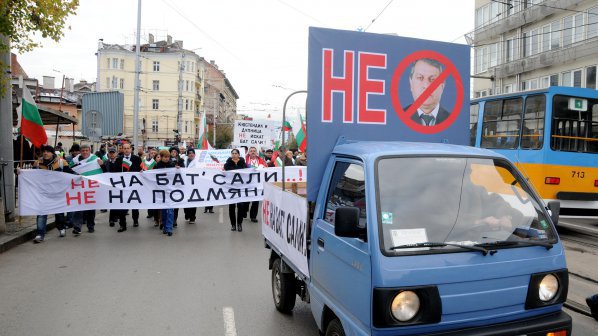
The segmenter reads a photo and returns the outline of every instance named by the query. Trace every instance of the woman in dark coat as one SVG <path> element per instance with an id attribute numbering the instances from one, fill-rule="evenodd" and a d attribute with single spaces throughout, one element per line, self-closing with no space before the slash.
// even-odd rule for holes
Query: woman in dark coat
<path id="1" fill-rule="evenodd" d="M 174 213 L 174 209 L 170 208 L 171 209 L 160 209 L 160 216 L 162 224 L 161 227 L 163 229 L 163 233 L 169 235 L 167 236 L 172 236 L 173 232 Z M 162 169 L 175 168 L 175 163 L 171 159 L 170 152 L 164 149 L 160 151 L 160 159 L 156 165 L 154 169 Z"/>
<path id="2" fill-rule="evenodd" d="M 229 215 L 231 223 L 231 231 L 237 231 L 242 232 L 242 221 L 245 216 L 246 208 L 246 202 L 237 203 L 229 204 Z M 240 153 L 238 149 L 233 149 L 231 152 L 231 157 L 229 157 L 224 165 L 224 170 L 227 171 L 247 168 L 244 158 L 240 157 Z"/>

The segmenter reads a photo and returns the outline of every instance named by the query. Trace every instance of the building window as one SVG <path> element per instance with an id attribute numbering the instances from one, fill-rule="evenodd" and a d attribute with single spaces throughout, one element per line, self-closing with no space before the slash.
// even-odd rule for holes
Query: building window
<path id="1" fill-rule="evenodd" d="M 545 76 L 540 79 L 540 88 L 548 88 L 550 85 L 550 78 L 549 76 Z"/>
<path id="2" fill-rule="evenodd" d="M 591 8 L 588 12 L 588 19 L 587 34 L 587 39 L 598 36 L 598 7 L 593 7 L 595 8 Z"/>
<path id="3" fill-rule="evenodd" d="M 550 50 L 550 25 L 547 25 L 543 27 L 541 31 L 542 31 L 540 40 L 541 42 L 541 52 L 545 52 L 549 50 Z"/>
<path id="4" fill-rule="evenodd" d="M 116 76 L 113 76 L 112 79 L 112 89 L 116 89 L 117 87 L 118 82 L 117 82 L 118 80 Z"/>
<path id="5" fill-rule="evenodd" d="M 125 61 L 124 59 L 120 59 L 120 69 L 122 70 L 124 69 L 124 65 Z"/>
<path id="6" fill-rule="evenodd" d="M 489 67 L 494 67 L 498 65 L 498 44 L 496 43 L 489 46 L 489 52 L 488 50 L 489 56 Z"/>
<path id="7" fill-rule="evenodd" d="M 560 48 L 561 30 L 561 26 L 560 21 L 556 21 L 552 23 L 551 24 L 551 31 L 550 38 L 551 40 L 550 45 L 550 49 L 553 50 Z"/>
<path id="8" fill-rule="evenodd" d="M 152 119 L 152 132 L 157 133 L 159 129 L 158 126 L 158 120 L 156 119 Z"/>
<path id="9" fill-rule="evenodd" d="M 508 62 L 515 60 L 515 38 L 511 38 L 506 40 L 505 49 L 505 61 Z"/>
<path id="10" fill-rule="evenodd" d="M 154 91 L 159 91 L 159 80 L 153 80 L 152 83 L 152 87 Z"/>
<path id="11" fill-rule="evenodd" d="M 114 69 L 118 69 L 119 61 L 117 58 L 113 58 L 112 61 L 112 68 Z"/>
<path id="12" fill-rule="evenodd" d="M 187 99 L 185 99 L 185 110 L 189 110 L 189 100 Z"/>
<path id="13" fill-rule="evenodd" d="M 152 99 L 152 109 L 155 110 L 159 109 L 159 99 Z"/>
<path id="14" fill-rule="evenodd" d="M 526 57 L 530 55 L 531 47 L 531 37 L 529 36 L 529 32 L 523 32 L 521 42 L 522 40 L 522 57 Z"/>
<path id="15" fill-rule="evenodd" d="M 505 94 L 510 93 L 514 92 L 513 91 L 512 84 L 508 84 L 504 86 L 504 92 Z"/>
<path id="16" fill-rule="evenodd" d="M 596 89 L 596 74 L 597 66 L 591 66 L 586 68 L 586 88 L 595 89 Z"/>
<path id="17" fill-rule="evenodd" d="M 559 84 L 559 78 L 558 74 L 554 74 L 550 76 L 550 86 L 558 86 Z"/>
<path id="18" fill-rule="evenodd" d="M 119 82 L 120 86 L 119 85 L 120 89 L 124 89 L 124 80 L 122 77 Z"/>
<path id="19" fill-rule="evenodd" d="M 189 82 L 187 79 L 185 82 L 185 91 L 189 91 Z"/>
<path id="20" fill-rule="evenodd" d="M 571 76 L 571 72 L 563 72 L 562 75 L 562 81 L 561 85 L 564 86 L 572 86 Z"/>
<path id="21" fill-rule="evenodd" d="M 539 53 L 540 49 L 540 29 L 535 29 L 531 31 L 531 42 L 530 55 L 534 55 Z"/>
<path id="22" fill-rule="evenodd" d="M 574 41 L 572 42 L 578 42 L 583 40 L 584 36 L 585 29 L 584 22 L 584 15 L 585 14 L 581 13 L 580 14 L 576 14 L 574 17 L 574 28 L 575 26 L 574 33 Z"/>
<path id="23" fill-rule="evenodd" d="M 582 71 L 581 69 L 579 70 L 574 70 L 573 73 L 573 87 L 581 88 L 582 86 Z"/>
<path id="24" fill-rule="evenodd" d="M 153 71 L 155 72 L 159 72 L 160 70 L 160 62 L 158 61 L 153 61 Z"/>
<path id="25" fill-rule="evenodd" d="M 188 133 L 189 123 L 189 121 L 185 121 L 184 126 L 184 132 L 187 133 Z"/>

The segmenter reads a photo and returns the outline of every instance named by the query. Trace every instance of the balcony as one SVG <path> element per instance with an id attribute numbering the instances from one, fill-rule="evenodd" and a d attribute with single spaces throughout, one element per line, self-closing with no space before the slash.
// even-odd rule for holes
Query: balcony
<path id="1" fill-rule="evenodd" d="M 598 37 L 594 37 L 573 44 L 565 48 L 544 52 L 499 65 L 493 68 L 495 78 L 497 79 L 509 77 L 514 75 L 561 64 L 574 62 L 577 60 L 589 57 L 595 57 L 595 52 L 598 48 Z M 489 69 L 489 72 L 492 73 L 493 69 Z"/>
<path id="2" fill-rule="evenodd" d="M 488 40 L 496 39 L 502 34 L 511 31 L 527 24 L 542 20 L 548 16 L 557 13 L 562 13 L 564 8 L 572 8 L 585 0 L 547 0 L 538 4 L 505 17 L 497 21 L 475 29 L 470 35 L 472 41 L 472 45 L 474 46 Z M 506 13 L 501 14 L 506 16 Z"/>

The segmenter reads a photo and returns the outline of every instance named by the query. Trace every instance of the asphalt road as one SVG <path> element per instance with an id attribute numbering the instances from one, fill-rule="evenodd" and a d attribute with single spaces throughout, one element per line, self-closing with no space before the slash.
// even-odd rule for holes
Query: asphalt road
<path id="1" fill-rule="evenodd" d="M 172 237 L 165 236 L 145 218 L 145 210 L 141 214 L 141 226 L 121 233 L 107 225 L 107 214 L 98 212 L 96 232 L 90 234 L 85 229 L 80 237 L 74 237 L 69 231 L 66 238 L 59 238 L 55 230 L 49 232 L 42 244 L 27 243 L 0 255 L 0 335 L 266 335 L 318 335 L 317 328 L 308 305 L 299 301 L 292 315 L 282 315 L 274 309 L 271 296 L 270 275 L 267 265 L 269 251 L 264 249 L 258 223 L 245 222 L 243 232 L 230 232 L 227 207 L 216 207 L 216 214 L 200 214 L 196 225 L 186 224 L 180 211 L 179 226 Z M 598 322 L 574 312 L 569 312 L 574 318 L 574 335 L 597 335 Z"/>
<path id="2" fill-rule="evenodd" d="M 165 236 L 145 218 L 145 211 L 141 211 L 141 226 L 119 234 L 107 225 L 107 214 L 98 212 L 96 231 L 89 234 L 85 228 L 80 237 L 74 237 L 69 230 L 66 238 L 59 238 L 55 229 L 47 234 L 45 242 L 40 244 L 26 243 L 3 254 L 0 259 L 0 335 L 232 335 L 234 330 L 239 335 L 319 335 L 308 305 L 299 303 L 293 315 L 287 316 L 278 313 L 273 306 L 270 285 L 270 273 L 267 268 L 268 252 L 262 245 L 259 224 L 247 220 L 241 233 L 230 231 L 227 207 L 216 207 L 216 214 L 199 214 L 199 221 L 193 225 L 185 224 L 181 209 L 178 227 L 172 237 Z"/>

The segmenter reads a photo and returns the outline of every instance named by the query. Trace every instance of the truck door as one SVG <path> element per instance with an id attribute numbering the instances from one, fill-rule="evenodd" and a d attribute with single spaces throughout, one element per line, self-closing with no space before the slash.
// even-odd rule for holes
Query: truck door
<path id="1" fill-rule="evenodd" d="M 369 329 L 371 314 L 371 267 L 369 247 L 367 239 L 337 237 L 334 232 L 335 218 L 335 209 L 340 206 L 351 206 L 360 208 L 360 226 L 367 229 L 366 196 L 366 190 L 364 168 L 360 162 L 339 159 L 335 164 L 330 180 L 325 204 L 320 214 L 315 215 L 312 243 L 312 287 L 311 294 L 316 296 L 321 303 L 326 304 L 344 321 L 349 321 L 358 325 L 359 329 Z M 345 325 L 345 330 L 354 329 L 350 326 Z"/>

